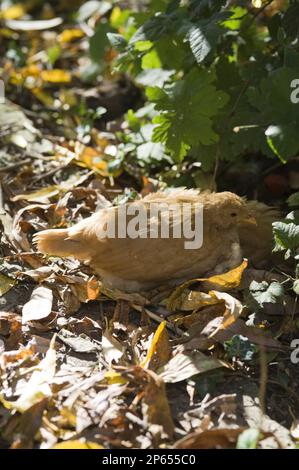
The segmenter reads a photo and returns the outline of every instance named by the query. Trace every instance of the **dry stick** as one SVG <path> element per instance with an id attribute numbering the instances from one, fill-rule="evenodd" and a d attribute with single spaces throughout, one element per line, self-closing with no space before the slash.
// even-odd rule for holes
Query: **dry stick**
<path id="1" fill-rule="evenodd" d="M 44 256 L 44 254 L 40 252 L 30 251 L 28 252 L 22 252 L 16 253 L 13 255 L 6 256 L 1 258 L 1 259 L 9 261 L 19 257 L 25 256 L 34 255 Z"/>
<path id="2" fill-rule="evenodd" d="M 4 210 L 3 195 L 1 181 L 0 182 L 0 215 L 5 215 L 6 213 L 5 208 Z"/>
<path id="3" fill-rule="evenodd" d="M 32 163 L 31 162 L 31 160 L 29 158 L 22 161 L 12 164 L 8 165 L 4 167 L 0 167 L 0 173 L 4 172 L 8 172 L 12 170 L 16 169 L 26 164 Z"/>
<path id="4" fill-rule="evenodd" d="M 260 379 L 259 396 L 260 408 L 262 413 L 261 414 L 261 421 L 265 413 L 265 409 L 266 411 L 265 404 L 266 392 L 268 377 L 268 371 L 267 356 L 265 350 L 263 346 L 261 346 L 260 351 Z"/>
<path id="5" fill-rule="evenodd" d="M 144 307 L 142 307 L 136 304 L 132 304 L 132 307 L 136 310 L 140 312 L 144 311 L 147 315 L 155 321 L 159 323 L 161 323 L 166 320 L 166 325 L 169 329 L 172 335 L 178 334 L 183 335 L 184 331 L 174 325 L 168 321 L 156 314 L 152 312 L 148 309 Z"/>

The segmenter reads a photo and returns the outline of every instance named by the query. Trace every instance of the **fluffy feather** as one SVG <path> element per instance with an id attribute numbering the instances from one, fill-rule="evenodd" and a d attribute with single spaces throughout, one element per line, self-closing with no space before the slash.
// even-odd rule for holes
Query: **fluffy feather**
<path id="1" fill-rule="evenodd" d="M 52 255 L 61 256 L 72 256 L 89 264 L 102 278 L 106 284 L 128 291 L 136 291 L 145 290 L 168 282 L 175 283 L 194 277 L 223 272 L 236 266 L 241 262 L 242 256 L 239 240 L 239 228 L 240 224 L 250 220 L 251 214 L 244 200 L 236 195 L 228 192 L 218 193 L 200 193 L 196 190 L 187 190 L 181 188 L 173 190 L 155 193 L 147 196 L 138 202 L 149 207 L 152 202 L 164 202 L 168 204 L 188 202 L 203 204 L 203 246 L 196 250 L 184 248 L 184 238 L 117 238 L 99 238 L 99 227 L 108 222 L 119 211 L 119 207 L 112 207 L 103 209 L 77 224 L 67 229 L 47 230 L 37 233 L 34 238 L 39 251 Z M 150 221 L 159 225 L 159 218 Z"/>

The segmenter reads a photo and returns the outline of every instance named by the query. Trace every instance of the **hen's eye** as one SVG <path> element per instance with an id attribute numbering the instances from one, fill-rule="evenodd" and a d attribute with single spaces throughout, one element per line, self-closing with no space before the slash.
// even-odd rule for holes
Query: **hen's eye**
<path id="1" fill-rule="evenodd" d="M 237 213 L 231 213 L 232 218 L 233 217 L 236 217 L 237 215 Z"/>

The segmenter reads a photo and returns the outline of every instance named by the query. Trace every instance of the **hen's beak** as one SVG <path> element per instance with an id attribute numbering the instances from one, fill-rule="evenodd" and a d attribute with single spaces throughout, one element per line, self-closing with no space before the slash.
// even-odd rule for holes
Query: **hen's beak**
<path id="1" fill-rule="evenodd" d="M 257 226 L 257 222 L 255 217 L 252 215 L 250 214 L 243 219 L 242 220 L 243 223 L 247 223 L 248 224 Z"/>

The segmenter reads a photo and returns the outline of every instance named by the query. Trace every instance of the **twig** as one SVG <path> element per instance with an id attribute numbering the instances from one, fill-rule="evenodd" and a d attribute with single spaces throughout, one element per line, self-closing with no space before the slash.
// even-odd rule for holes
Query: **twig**
<path id="1" fill-rule="evenodd" d="M 264 12 L 264 10 L 275 0 L 270 0 L 260 8 L 258 10 L 256 13 L 254 13 L 251 19 L 245 26 L 243 29 L 243 31 L 249 28 L 259 15 Z M 242 27 L 240 30 L 241 33 L 242 29 Z"/>
<path id="2" fill-rule="evenodd" d="M 3 199 L 3 195 L 1 181 L 0 184 L 0 215 L 5 215 L 6 213 L 5 209 L 4 208 Z"/>
<path id="3" fill-rule="evenodd" d="M 16 169 L 24 165 L 31 163 L 31 161 L 29 158 L 22 161 L 18 162 L 17 162 L 13 164 L 8 165 L 4 167 L 0 167 L 0 173 L 4 172 L 8 172 L 12 170 Z"/>
<path id="4" fill-rule="evenodd" d="M 259 398 L 260 406 L 262 413 L 261 419 L 265 412 L 265 402 L 266 392 L 268 377 L 268 372 L 267 357 L 265 351 L 265 350 L 261 345 L 260 352 L 260 377 Z"/>
<path id="5" fill-rule="evenodd" d="M 152 312 L 148 309 L 135 304 L 132 304 L 132 307 L 138 311 L 140 312 L 144 311 L 147 315 L 155 321 L 159 323 L 161 323 L 166 320 L 166 324 L 167 328 L 173 332 L 173 335 L 176 334 L 184 335 L 184 331 L 179 328 L 175 326 L 164 318 L 162 318 L 158 315 Z"/>

